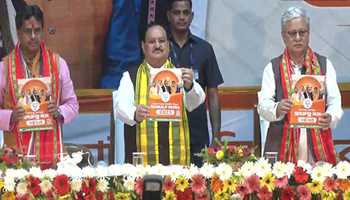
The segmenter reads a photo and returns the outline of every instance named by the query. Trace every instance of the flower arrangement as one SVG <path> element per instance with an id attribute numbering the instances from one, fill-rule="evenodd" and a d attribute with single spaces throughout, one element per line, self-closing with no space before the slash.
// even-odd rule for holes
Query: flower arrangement
<path id="1" fill-rule="evenodd" d="M 226 140 L 223 144 L 217 140 L 214 142 L 218 145 L 216 145 L 212 147 L 207 147 L 203 149 L 199 155 L 201 157 L 202 157 L 204 162 L 212 164 L 217 165 L 224 162 L 225 163 L 233 164 L 234 163 L 243 163 L 249 161 L 256 161 L 256 158 L 254 154 L 254 148 L 251 148 L 247 146 L 239 145 L 228 145 L 228 143 Z"/>
<path id="2" fill-rule="evenodd" d="M 273 165 L 263 158 L 255 161 L 245 161 L 238 170 L 233 169 L 231 165 L 227 163 L 212 164 L 206 163 L 200 168 L 193 166 L 165 166 L 161 165 L 151 166 L 134 166 L 130 164 L 79 168 L 75 165 L 76 161 L 67 159 L 57 165 L 57 169 L 50 169 L 42 170 L 37 167 L 32 167 L 27 170 L 19 168 L 15 169 L 9 168 L 1 175 L 0 187 L 2 191 L 1 199 L 65 199 L 128 200 L 141 199 L 144 185 L 143 176 L 151 174 L 156 174 L 163 177 L 162 200 L 185 200 L 192 199 L 201 200 L 258 199 L 350 199 L 350 163 L 343 161 L 334 166 L 328 163 L 318 163 L 314 166 L 300 161 L 296 164 L 277 162 Z"/>
<path id="3" fill-rule="evenodd" d="M 22 157 L 18 155 L 15 149 L 7 147 L 0 149 L 0 170 L 3 171 L 4 171 L 9 168 L 17 168 L 15 169 L 22 168 L 27 169 L 32 166 L 32 163 Z"/>

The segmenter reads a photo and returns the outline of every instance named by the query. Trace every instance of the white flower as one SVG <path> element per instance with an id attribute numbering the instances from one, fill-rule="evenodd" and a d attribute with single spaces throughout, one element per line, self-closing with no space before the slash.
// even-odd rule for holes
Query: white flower
<path id="1" fill-rule="evenodd" d="M 255 169 L 254 165 L 255 166 L 253 162 L 247 161 L 249 162 L 245 162 L 242 166 L 239 170 L 237 170 L 239 171 L 234 173 L 238 176 L 243 176 L 245 178 L 249 177 L 254 174 L 255 174 Z"/>
<path id="2" fill-rule="evenodd" d="M 75 178 L 79 178 L 83 176 L 82 173 L 82 169 L 80 169 L 77 165 L 69 164 L 65 164 L 63 165 L 59 165 L 56 171 L 57 174 L 63 174 L 68 176 L 69 177 Z"/>
<path id="3" fill-rule="evenodd" d="M 219 177 L 222 181 L 224 181 L 230 179 L 233 173 L 232 167 L 229 165 L 225 163 L 220 163 L 216 169 L 215 168 L 215 172 Z"/>
<path id="4" fill-rule="evenodd" d="M 54 177 L 58 175 L 57 174 L 56 170 L 52 169 L 47 169 L 42 172 L 42 177 L 46 177 L 50 179 L 51 180 L 53 180 Z"/>
<path id="5" fill-rule="evenodd" d="M 6 172 L 6 176 L 11 177 L 15 179 L 19 179 L 19 180 L 23 179 L 28 175 L 28 171 L 27 171 L 23 169 L 7 169 Z"/>
<path id="6" fill-rule="evenodd" d="M 85 167 L 82 169 L 82 176 L 85 177 L 94 177 L 96 176 L 96 172 L 95 169 L 89 166 Z"/>
<path id="7" fill-rule="evenodd" d="M 191 179 L 192 176 L 198 174 L 199 172 L 199 171 L 198 167 L 192 164 L 191 165 L 188 169 L 187 167 L 183 168 L 182 172 L 184 173 L 182 174 L 184 178 L 189 179 L 187 180 Z"/>
<path id="8" fill-rule="evenodd" d="M 134 179 L 129 177 L 125 179 L 124 182 L 123 186 L 129 191 L 133 191 L 134 190 L 134 186 L 135 182 L 134 184 Z"/>
<path id="9" fill-rule="evenodd" d="M 165 175 L 169 174 L 169 169 L 170 171 L 169 167 L 173 168 L 172 167 L 172 166 L 167 167 L 160 164 L 158 164 L 149 168 L 147 168 L 147 174 L 156 174 L 161 176 L 165 176 Z"/>
<path id="10" fill-rule="evenodd" d="M 99 180 L 98 178 L 98 182 L 96 187 L 97 191 L 103 192 L 103 193 L 107 192 L 109 188 L 108 185 L 108 181 L 104 178 L 100 178 Z"/>
<path id="11" fill-rule="evenodd" d="M 79 192 L 81 189 L 82 184 L 82 180 L 79 178 L 75 178 L 77 179 L 74 179 L 70 182 L 72 191 L 77 192 Z"/>
<path id="12" fill-rule="evenodd" d="M 213 165 L 208 163 L 204 163 L 204 164 L 200 169 L 200 174 L 201 174 L 206 178 L 211 178 L 213 175 L 215 171 L 215 169 Z"/>
<path id="13" fill-rule="evenodd" d="M 231 200 L 241 200 L 242 199 L 240 195 L 241 194 L 235 193 L 231 195 Z"/>
<path id="14" fill-rule="evenodd" d="M 289 179 L 293 173 L 295 169 L 295 164 L 290 162 L 288 162 L 287 165 L 286 172 Z"/>
<path id="15" fill-rule="evenodd" d="M 175 182 L 177 178 L 181 176 L 185 176 L 184 170 L 186 170 L 182 167 L 184 166 L 176 165 L 172 165 L 168 167 L 167 174 L 164 175 L 170 176 L 171 180 L 174 182 Z"/>
<path id="16" fill-rule="evenodd" d="M 136 170 L 136 167 L 134 165 L 130 164 L 125 164 L 121 166 L 122 170 L 121 168 L 122 174 L 120 175 L 130 176 L 134 177 L 136 173 L 135 174 Z"/>
<path id="17" fill-rule="evenodd" d="M 44 180 L 39 184 L 41 189 L 41 190 L 44 194 L 50 191 L 52 187 L 51 181 L 49 180 Z"/>
<path id="18" fill-rule="evenodd" d="M 108 176 L 108 168 L 103 166 L 97 166 L 96 171 L 96 176 L 99 177 L 104 177 Z"/>
<path id="19" fill-rule="evenodd" d="M 312 171 L 312 166 L 308 163 L 304 162 L 306 161 L 300 160 L 299 160 L 297 164 L 298 167 L 302 167 L 309 175 Z"/>
<path id="20" fill-rule="evenodd" d="M 5 176 L 4 181 L 4 187 L 7 191 L 12 192 L 14 192 L 16 184 L 15 182 L 15 178 L 10 176 Z"/>
<path id="21" fill-rule="evenodd" d="M 264 158 L 260 158 L 255 164 L 255 171 L 256 175 L 260 177 L 264 177 L 268 174 L 271 173 L 271 165 L 268 161 L 268 160 Z"/>
<path id="22" fill-rule="evenodd" d="M 114 164 L 115 165 L 110 165 L 108 168 L 108 172 L 109 176 L 121 176 L 123 173 L 122 169 L 122 165 Z"/>
<path id="23" fill-rule="evenodd" d="M 289 167 L 287 163 L 284 163 L 280 161 L 279 161 L 275 163 L 273 167 L 272 173 L 278 178 L 281 178 L 285 176 L 289 177 L 288 176 L 290 175 L 288 169 L 289 171 Z"/>
<path id="24" fill-rule="evenodd" d="M 318 181 L 322 183 L 326 178 L 327 177 L 331 177 L 333 175 L 332 171 L 333 173 L 332 165 L 328 163 L 321 163 L 323 164 L 319 164 L 314 168 L 313 169 L 311 174 L 311 178 L 316 181 Z"/>
<path id="25" fill-rule="evenodd" d="M 18 178 L 13 175 L 15 175 L 15 171 L 17 170 L 13 169 L 9 168 L 10 169 L 7 169 L 5 173 L 5 177 L 7 177 Z"/>
<path id="26" fill-rule="evenodd" d="M 350 163 L 346 161 L 340 161 L 336 166 L 334 171 L 337 177 L 337 178 L 342 179 L 347 179 L 350 174 Z"/>
<path id="27" fill-rule="evenodd" d="M 188 170 L 190 178 L 189 176 L 189 180 L 193 175 L 199 174 L 199 169 L 196 165 L 192 164 L 191 163 L 189 170 Z"/>
<path id="28" fill-rule="evenodd" d="M 72 159 L 73 163 L 77 164 L 81 162 L 83 158 L 83 154 L 85 154 L 81 151 L 76 152 L 72 153 Z"/>
<path id="29" fill-rule="evenodd" d="M 28 193 L 27 189 L 27 185 L 28 186 L 26 182 L 21 182 L 17 184 L 16 190 L 17 194 L 21 196 L 26 194 Z"/>
<path id="30" fill-rule="evenodd" d="M 134 177 L 135 178 L 142 178 L 146 173 L 146 167 L 142 165 L 137 165 L 135 170 Z"/>
<path id="31" fill-rule="evenodd" d="M 31 167 L 29 170 L 29 175 L 30 173 L 33 177 L 42 178 L 42 172 L 40 168 L 38 167 Z"/>

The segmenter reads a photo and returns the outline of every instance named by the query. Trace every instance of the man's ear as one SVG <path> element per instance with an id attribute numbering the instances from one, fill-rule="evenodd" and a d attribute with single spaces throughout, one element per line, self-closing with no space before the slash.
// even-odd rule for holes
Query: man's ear
<path id="1" fill-rule="evenodd" d="M 141 47 L 144 54 L 145 53 L 144 44 L 145 46 L 144 41 L 142 41 L 141 43 Z"/>
<path id="2" fill-rule="evenodd" d="M 170 12 L 169 10 L 166 12 L 167 18 L 168 23 L 170 20 Z"/>
<path id="3" fill-rule="evenodd" d="M 194 16 L 194 12 L 192 10 L 191 15 L 190 24 L 191 24 Z"/>

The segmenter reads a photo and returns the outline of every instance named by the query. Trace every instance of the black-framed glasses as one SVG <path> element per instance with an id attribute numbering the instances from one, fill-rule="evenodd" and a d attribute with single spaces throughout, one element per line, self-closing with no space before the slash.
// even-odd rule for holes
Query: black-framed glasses
<path id="1" fill-rule="evenodd" d="M 289 31 L 285 32 L 289 35 L 288 36 L 294 39 L 295 38 L 297 38 L 298 34 L 300 38 L 302 38 L 306 36 L 309 32 L 309 30 L 295 30 L 293 31 Z"/>

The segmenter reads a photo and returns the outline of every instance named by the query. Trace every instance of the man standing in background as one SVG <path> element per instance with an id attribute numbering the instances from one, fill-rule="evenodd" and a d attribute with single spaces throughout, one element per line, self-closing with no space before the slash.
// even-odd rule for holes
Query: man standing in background
<path id="1" fill-rule="evenodd" d="M 171 0 L 168 9 L 167 14 L 169 25 L 171 51 L 170 55 L 173 63 L 178 67 L 192 68 L 194 72 L 194 79 L 202 86 L 203 90 L 206 90 L 208 98 L 208 105 L 213 139 L 216 135 L 220 130 L 221 126 L 221 109 L 218 94 L 218 85 L 223 84 L 223 79 L 217 63 L 214 51 L 211 45 L 206 41 L 192 34 L 189 28 L 193 19 L 192 4 L 192 0 Z M 205 102 L 196 109 L 188 113 L 190 129 L 191 157 L 191 162 L 199 166 L 203 165 L 200 157 L 196 156 L 195 154 L 200 152 L 204 147 L 209 145 L 209 136 L 207 122 L 207 116 Z"/>

